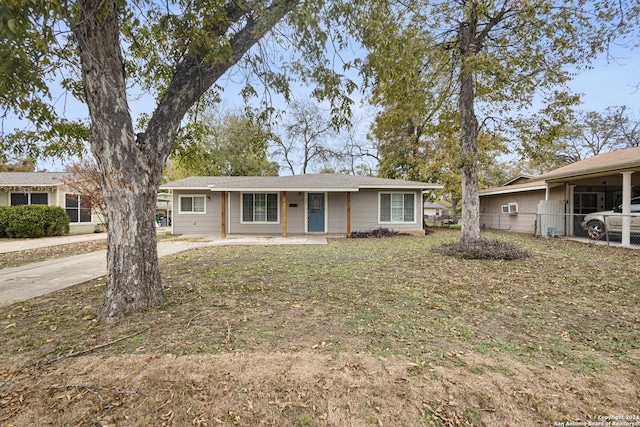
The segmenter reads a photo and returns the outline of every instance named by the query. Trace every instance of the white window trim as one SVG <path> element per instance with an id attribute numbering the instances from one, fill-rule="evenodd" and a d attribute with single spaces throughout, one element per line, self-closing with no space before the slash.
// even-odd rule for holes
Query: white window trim
<path id="1" fill-rule="evenodd" d="M 419 198 L 417 192 L 405 191 L 378 191 L 377 218 L 378 224 L 416 224 L 418 216 L 418 207 L 422 202 L 418 200 Z M 412 194 L 414 198 L 414 221 L 381 221 L 381 194 Z"/>
<path id="2" fill-rule="evenodd" d="M 28 196 L 28 205 L 31 205 L 31 196 L 33 193 L 40 194 L 47 194 L 47 206 L 51 206 L 51 195 L 49 192 L 45 191 L 34 191 L 22 192 L 18 192 L 12 191 L 14 192 L 9 192 L 8 196 L 8 200 L 9 206 L 20 206 L 18 205 L 11 205 L 11 195 L 14 194 L 27 194 Z"/>
<path id="3" fill-rule="evenodd" d="M 207 195 L 203 194 L 180 194 L 178 197 L 178 209 L 179 214 L 192 215 L 201 215 L 206 214 L 207 206 Z M 181 200 L 184 198 L 196 198 L 198 197 L 202 197 L 204 201 L 204 212 L 184 211 L 182 209 L 182 205 Z M 193 200 L 192 205 L 193 207 Z"/>
<path id="4" fill-rule="evenodd" d="M 253 224 L 258 225 L 275 225 L 280 224 L 281 209 L 280 192 L 268 191 L 264 191 L 260 192 L 240 192 L 240 223 L 249 225 Z M 277 194 L 277 221 L 245 221 L 243 213 L 244 211 L 243 207 L 244 205 L 244 194 Z"/>
<path id="5" fill-rule="evenodd" d="M 82 207 L 80 200 L 81 200 L 81 195 L 71 192 L 64 192 L 63 195 L 63 206 L 62 206 L 66 213 L 67 208 L 66 203 L 66 199 L 67 195 L 73 195 L 77 197 L 78 199 L 78 214 L 80 214 L 80 209 L 81 211 Z M 80 222 L 82 221 L 70 221 L 71 226 L 75 225 L 79 225 L 92 224 L 93 222 L 93 210 L 92 208 L 90 217 L 91 217 L 90 221 Z M 77 209 L 75 208 L 68 208 L 71 209 Z M 79 216 L 78 219 L 80 219 Z"/>

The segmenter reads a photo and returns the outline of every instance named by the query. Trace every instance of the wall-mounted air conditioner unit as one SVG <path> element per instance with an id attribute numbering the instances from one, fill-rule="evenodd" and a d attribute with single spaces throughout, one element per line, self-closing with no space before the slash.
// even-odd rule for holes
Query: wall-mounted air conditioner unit
<path id="1" fill-rule="evenodd" d="M 518 207 L 517 203 L 509 203 L 509 204 L 501 206 L 501 210 L 503 214 L 505 214 L 514 215 L 518 213 Z"/>

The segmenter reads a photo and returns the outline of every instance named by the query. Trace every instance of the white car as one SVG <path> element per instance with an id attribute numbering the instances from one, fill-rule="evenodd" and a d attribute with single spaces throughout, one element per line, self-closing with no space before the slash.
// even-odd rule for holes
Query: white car
<path id="1" fill-rule="evenodd" d="M 582 223 L 582 227 L 586 230 L 590 237 L 595 238 L 601 237 L 605 232 L 618 233 L 622 233 L 622 207 L 621 205 L 610 211 L 596 212 L 586 215 Z M 640 197 L 635 197 L 631 199 L 631 233 L 640 233 Z"/>

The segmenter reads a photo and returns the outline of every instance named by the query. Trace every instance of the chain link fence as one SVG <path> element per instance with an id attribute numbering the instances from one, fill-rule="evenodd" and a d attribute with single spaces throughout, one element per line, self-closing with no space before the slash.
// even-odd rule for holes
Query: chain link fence
<path id="1" fill-rule="evenodd" d="M 611 242 L 622 242 L 623 221 L 628 221 L 630 230 L 630 244 L 640 245 L 640 214 L 625 215 L 618 213 L 591 215 L 558 214 L 554 213 L 546 214 L 522 213 L 512 214 L 514 215 L 498 213 L 480 213 L 480 223 L 482 228 L 526 233 L 530 233 L 540 237 L 572 237 Z"/>

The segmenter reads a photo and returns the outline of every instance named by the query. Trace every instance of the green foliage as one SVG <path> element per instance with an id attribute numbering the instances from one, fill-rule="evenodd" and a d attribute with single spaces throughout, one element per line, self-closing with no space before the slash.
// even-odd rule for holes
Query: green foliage
<path id="1" fill-rule="evenodd" d="M 192 175 L 207 176 L 273 176 L 278 174 L 278 165 L 268 160 L 267 155 L 267 150 L 274 137 L 266 126 L 262 125 L 253 115 L 236 113 L 227 113 L 219 115 L 208 113 L 200 122 L 191 124 L 183 128 L 174 150 L 175 158 L 172 172 L 167 170 L 165 176 L 170 180 Z"/>
<path id="2" fill-rule="evenodd" d="M 74 88 L 75 80 L 67 77 L 74 73 L 78 64 L 69 34 L 59 20 L 66 12 L 64 3 L 55 0 L 41 1 L 27 1 L 7 0 L 0 3 L 0 103 L 4 112 L 3 119 L 10 114 L 31 124 L 28 129 L 16 129 L 0 141 L 0 147 L 3 151 L 31 157 L 63 156 L 82 153 L 88 137 L 88 127 L 84 121 L 68 119 L 55 106 L 57 96 L 52 81 L 59 81 L 61 87 L 80 98 L 82 92 Z"/>
<path id="3" fill-rule="evenodd" d="M 609 106 L 603 112 L 578 110 L 573 111 L 569 114 L 560 114 L 557 110 L 543 116 L 537 115 L 527 120 L 523 119 L 514 121 L 519 131 L 518 137 L 521 141 L 521 145 L 518 150 L 521 156 L 530 160 L 530 167 L 541 173 L 606 152 L 639 145 L 639 138 L 640 122 L 627 111 L 627 107 L 621 106 Z M 552 111 L 554 107 L 550 106 L 545 110 Z"/>
<path id="4" fill-rule="evenodd" d="M 12 161 L 2 161 L 2 154 L 0 154 L 0 172 L 35 172 L 35 162 L 33 158 L 26 158 L 12 159 Z"/>
<path id="5" fill-rule="evenodd" d="M 16 206 L 0 207 L 0 237 L 21 238 L 35 238 L 64 235 L 69 232 L 69 218 L 63 208 L 57 206 L 37 205 L 20 205 Z"/>
<path id="6" fill-rule="evenodd" d="M 448 243 L 432 248 L 433 252 L 461 259 L 492 260 L 513 260 L 525 258 L 530 256 L 529 252 L 515 244 L 510 242 L 499 240 L 481 240 L 472 243 L 464 242 Z"/>
<path id="7" fill-rule="evenodd" d="M 361 67 L 366 85 L 372 89 L 371 101 L 383 109 L 376 123 L 382 158 L 380 170 L 384 175 L 405 174 L 413 179 L 420 174 L 419 167 L 430 161 L 433 152 L 420 143 L 424 135 L 430 135 L 438 148 L 455 140 L 445 152 L 446 164 L 451 171 L 458 169 L 464 184 L 463 207 L 467 220 L 462 229 L 462 240 L 476 240 L 480 238 L 478 203 L 479 174 L 478 167 L 482 154 L 480 134 L 487 133 L 494 142 L 503 140 L 508 117 L 515 111 L 528 109 L 541 100 L 566 110 L 578 98 L 568 95 L 567 83 L 615 38 L 637 34 L 638 0 L 624 4 L 596 0 L 588 2 L 543 0 L 534 2 L 496 2 L 481 0 L 450 2 L 423 0 L 398 1 L 394 0 L 356 1 L 350 2 L 352 20 L 348 25 L 353 35 L 370 51 Z M 382 122 L 392 116 L 391 125 Z M 396 134 L 384 134 L 396 128 Z"/>

